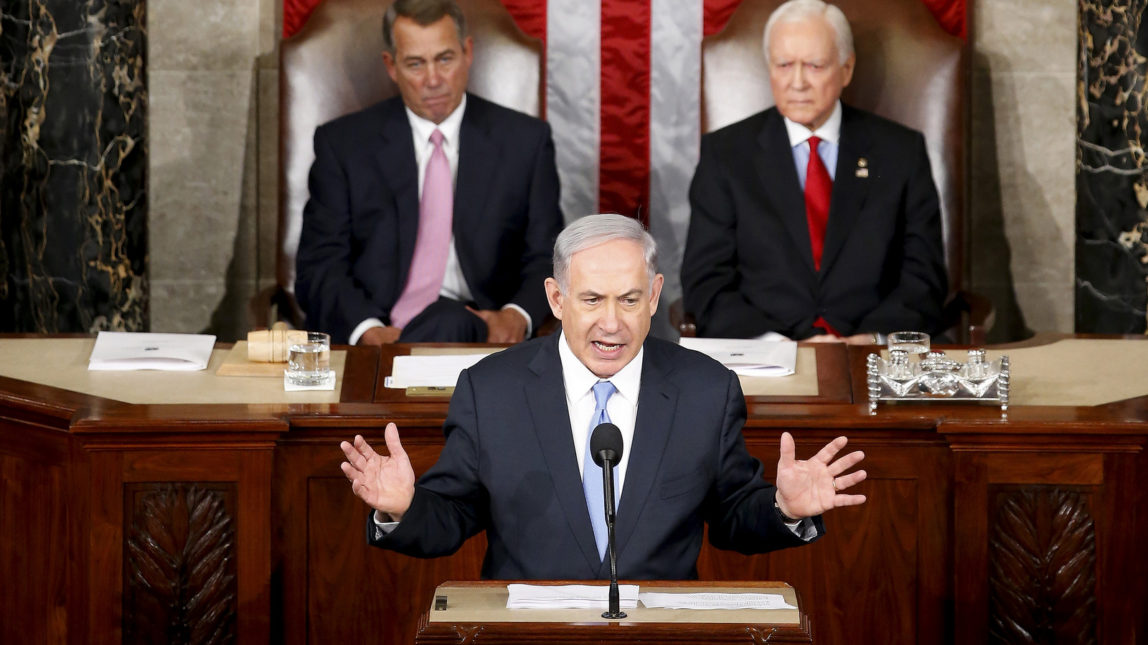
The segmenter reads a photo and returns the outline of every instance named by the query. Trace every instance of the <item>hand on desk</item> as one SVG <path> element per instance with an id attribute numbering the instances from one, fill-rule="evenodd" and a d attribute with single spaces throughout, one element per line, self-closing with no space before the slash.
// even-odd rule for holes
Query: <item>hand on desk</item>
<path id="1" fill-rule="evenodd" d="M 401 445 L 397 428 L 394 423 L 388 423 L 384 436 L 389 456 L 381 455 L 375 452 L 362 436 L 356 435 L 353 443 L 341 442 L 340 446 L 348 461 L 341 463 L 341 469 L 351 483 L 353 493 L 376 510 L 389 515 L 393 521 L 399 521 L 410 505 L 414 495 L 415 474 L 408 457 Z"/>
<path id="2" fill-rule="evenodd" d="M 815 516 L 837 507 L 859 505 L 866 501 L 866 496 L 845 494 L 841 492 L 866 479 L 866 472 L 862 470 L 842 475 L 864 458 L 863 452 L 857 450 L 834 461 L 834 457 L 847 444 L 847 438 L 842 436 L 825 445 L 812 459 L 801 461 L 795 460 L 795 443 L 790 433 L 784 432 L 781 437 L 780 453 L 775 484 L 777 488 L 777 505 L 784 515 L 796 519 Z"/>
<path id="3" fill-rule="evenodd" d="M 396 343 L 403 329 L 389 325 L 385 327 L 371 327 L 364 332 L 358 341 L 358 345 L 370 345 L 378 346 Z"/>
<path id="4" fill-rule="evenodd" d="M 519 312 L 511 308 L 499 310 L 476 310 L 467 306 L 467 309 L 483 320 L 488 325 L 488 333 L 487 342 L 494 343 L 517 343 L 524 340 L 527 325 L 526 320 Z"/>

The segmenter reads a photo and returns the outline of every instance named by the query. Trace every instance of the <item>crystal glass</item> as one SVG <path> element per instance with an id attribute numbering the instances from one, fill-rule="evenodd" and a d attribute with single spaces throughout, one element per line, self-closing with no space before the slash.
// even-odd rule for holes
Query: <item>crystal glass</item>
<path id="1" fill-rule="evenodd" d="M 887 346 L 890 352 L 897 350 L 905 352 L 908 356 L 911 362 L 916 362 L 930 351 L 930 337 L 927 333 L 914 331 L 897 331 L 889 334 L 887 338 Z"/>
<path id="2" fill-rule="evenodd" d="M 306 337 L 294 340 L 288 347 L 288 364 L 284 374 L 285 384 L 297 387 L 322 387 L 330 385 L 334 379 L 334 373 L 330 366 L 330 338 L 328 334 L 320 332 L 306 332 Z"/>

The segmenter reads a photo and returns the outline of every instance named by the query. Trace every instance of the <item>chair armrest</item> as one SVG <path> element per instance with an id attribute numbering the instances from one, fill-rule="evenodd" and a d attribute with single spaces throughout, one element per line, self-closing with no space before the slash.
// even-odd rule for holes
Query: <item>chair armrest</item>
<path id="1" fill-rule="evenodd" d="M 679 334 L 683 337 L 692 338 L 697 336 L 697 329 L 695 316 L 692 313 L 684 311 L 683 300 L 679 298 L 671 303 L 668 310 L 671 326 L 679 331 Z"/>

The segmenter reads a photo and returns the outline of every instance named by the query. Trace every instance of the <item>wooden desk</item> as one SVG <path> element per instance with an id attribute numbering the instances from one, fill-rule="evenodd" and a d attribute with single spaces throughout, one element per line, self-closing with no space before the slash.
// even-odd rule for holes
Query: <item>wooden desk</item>
<path id="1" fill-rule="evenodd" d="M 652 609 L 641 606 L 625 610 L 627 618 L 609 621 L 601 617 L 601 610 L 575 609 L 549 610 L 527 609 L 506 610 L 508 594 L 505 581 L 456 582 L 452 580 L 437 587 L 433 596 L 445 598 L 447 607 L 439 611 L 428 601 L 421 616 L 415 641 L 416 645 L 460 645 L 478 640 L 491 645 L 518 643 L 622 643 L 643 642 L 712 645 L 718 643 L 813 643 L 808 618 L 801 610 L 800 594 L 789 585 L 776 582 L 624 581 L 620 584 L 638 584 L 642 593 L 760 593 L 777 594 L 796 609 L 758 610 L 710 610 Z M 582 581 L 556 581 L 552 584 L 586 584 Z"/>
<path id="2" fill-rule="evenodd" d="M 185 631 L 215 629 L 246 642 L 411 642 L 424 601 L 442 580 L 477 580 L 485 544 L 480 535 L 448 559 L 416 560 L 365 546 L 366 508 L 347 490 L 337 443 L 360 432 L 379 445 L 386 421 L 397 421 L 416 471 L 424 472 L 437 458 L 447 400 L 410 399 L 380 386 L 399 347 L 380 352 L 352 347 L 338 404 L 132 405 L 0 377 L 0 580 L 19 582 L 0 606 L 0 642 L 167 642 Z M 746 442 L 772 477 L 780 432 L 794 432 L 801 458 L 840 433 L 866 452 L 868 504 L 829 514 L 827 536 L 809 547 L 750 557 L 704 548 L 698 567 L 703 579 L 785 580 L 801 590 L 819 642 L 980 643 L 990 639 L 1021 640 L 1008 630 L 1021 627 L 1070 642 L 1132 643 L 1148 631 L 1148 561 L 1138 549 L 1148 541 L 1148 500 L 1140 484 L 1148 478 L 1148 396 L 1093 406 L 1012 406 L 1006 419 L 996 408 L 952 405 L 884 406 L 871 416 L 864 397 L 864 350 L 818 349 L 818 369 L 828 381 L 829 400 L 750 398 Z M 214 603 L 212 613 L 191 601 L 192 590 Z"/>

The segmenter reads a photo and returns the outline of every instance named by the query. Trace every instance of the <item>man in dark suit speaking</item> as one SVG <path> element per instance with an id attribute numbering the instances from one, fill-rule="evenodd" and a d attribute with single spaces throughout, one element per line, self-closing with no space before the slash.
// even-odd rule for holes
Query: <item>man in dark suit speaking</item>
<path id="1" fill-rule="evenodd" d="M 527 337 L 549 312 L 541 284 L 550 273 L 549 253 L 562 224 L 554 148 L 548 124 L 465 93 L 473 51 L 464 16 L 453 0 L 397 0 L 384 16 L 382 58 L 401 95 L 318 127 L 297 259 L 296 292 L 311 328 L 331 333 L 333 342 L 379 344 L 401 341 L 517 342 Z"/>
<path id="2" fill-rule="evenodd" d="M 803 544 L 825 532 L 820 514 L 835 507 L 864 503 L 865 496 L 841 493 L 865 478 L 865 471 L 846 472 L 864 458 L 859 451 L 834 460 L 847 441 L 840 436 L 807 461 L 796 461 L 793 438 L 783 433 L 775 487 L 763 479 L 763 465 L 747 453 L 741 432 L 747 412 L 736 375 L 706 356 L 647 335 L 664 280 L 656 271 L 656 244 L 636 220 L 617 215 L 595 215 L 576 220 L 557 238 L 554 254 L 555 276 L 545 282 L 551 311 L 561 321 L 562 333 L 521 344 L 486 358 L 460 375 L 445 424 L 446 441 L 438 462 L 417 482 L 394 423 L 384 430 L 389 457 L 377 453 L 359 436 L 340 445 L 347 459 L 341 466 L 355 494 L 373 508 L 367 523 L 368 539 L 374 545 L 422 558 L 452 554 L 471 536 L 485 529 L 488 545 L 482 576 L 500 579 L 591 579 L 608 577 L 601 470 L 588 456 L 588 436 L 597 423 L 607 418 L 621 430 L 624 451 L 615 476 L 618 577 L 634 579 L 694 579 L 705 523 L 713 545 L 750 554 Z"/>
<path id="3" fill-rule="evenodd" d="M 705 136 L 690 193 L 692 214 L 681 271 L 685 309 L 696 316 L 699 336 L 751 338 L 774 332 L 795 339 L 875 343 L 875 334 L 903 329 L 937 332 L 946 286 L 939 204 L 922 135 L 883 118 L 842 104 L 839 96 L 851 80 L 855 61 L 851 31 L 842 10 L 818 0 L 790 0 L 772 13 L 765 29 L 766 60 L 775 107 Z"/>

